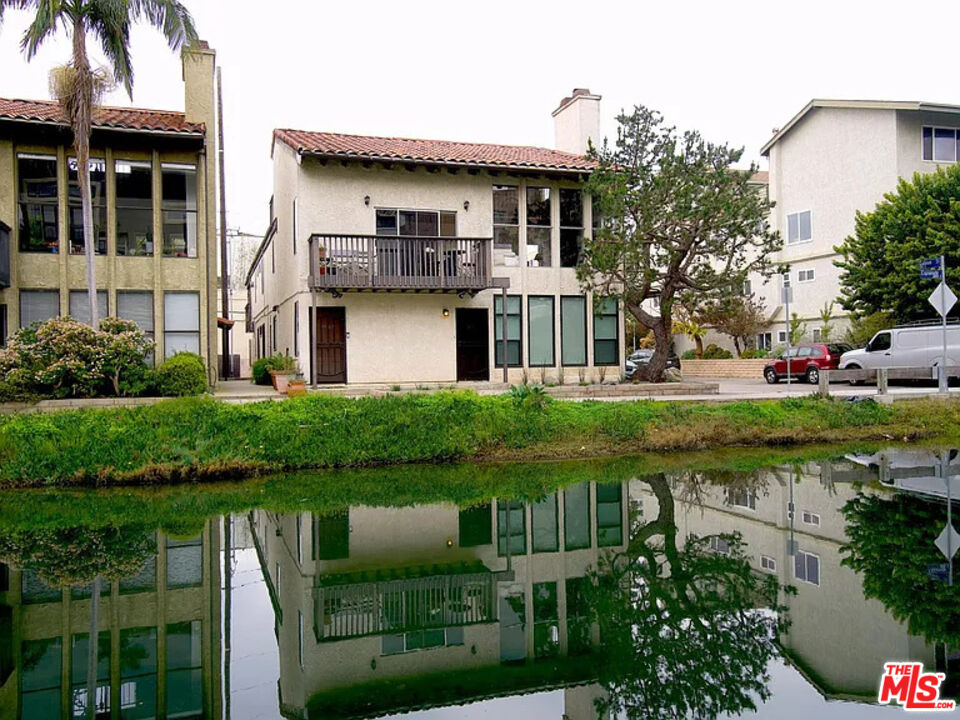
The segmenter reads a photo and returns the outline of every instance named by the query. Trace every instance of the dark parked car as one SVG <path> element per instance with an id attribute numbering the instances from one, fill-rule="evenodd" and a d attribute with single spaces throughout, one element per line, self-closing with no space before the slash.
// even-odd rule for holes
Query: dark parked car
<path id="1" fill-rule="evenodd" d="M 639 370 L 642 377 L 645 373 L 646 368 L 653 356 L 655 350 L 649 349 L 638 349 L 631 354 L 626 360 L 625 377 L 628 380 L 632 380 Z M 670 368 L 681 369 L 680 360 L 675 354 L 671 353 L 667 360 L 666 368 Z"/>
<path id="2" fill-rule="evenodd" d="M 812 384 L 819 383 L 820 369 L 837 369 L 841 355 L 852 349 L 849 345 L 842 343 L 813 343 L 800 345 L 790 349 L 790 356 L 788 360 L 785 353 L 774 359 L 766 365 L 763 372 L 765 380 L 771 384 L 787 377 L 789 360 L 789 373 L 791 377 L 802 378 Z"/>

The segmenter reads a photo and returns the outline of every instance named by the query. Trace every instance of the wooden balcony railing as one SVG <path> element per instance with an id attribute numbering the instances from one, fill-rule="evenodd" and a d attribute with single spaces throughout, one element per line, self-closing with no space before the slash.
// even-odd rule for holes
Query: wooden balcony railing
<path id="1" fill-rule="evenodd" d="M 474 292 L 492 287 L 492 238 L 458 238 L 376 236 L 328 234 L 315 234 L 309 238 L 310 268 L 310 284 L 312 288 L 336 292 L 359 290 Z"/>

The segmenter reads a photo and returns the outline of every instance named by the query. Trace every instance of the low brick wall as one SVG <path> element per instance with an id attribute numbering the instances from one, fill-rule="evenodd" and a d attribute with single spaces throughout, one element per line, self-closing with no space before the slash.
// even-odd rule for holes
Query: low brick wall
<path id="1" fill-rule="evenodd" d="M 702 360 L 681 360 L 682 374 L 685 378 L 710 377 L 752 378 L 758 379 L 762 377 L 763 368 L 771 361 L 771 359 L 755 359 Z"/>

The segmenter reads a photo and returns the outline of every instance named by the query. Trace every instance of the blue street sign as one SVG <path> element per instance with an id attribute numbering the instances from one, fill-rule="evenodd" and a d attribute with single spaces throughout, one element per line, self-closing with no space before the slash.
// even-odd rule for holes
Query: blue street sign
<path id="1" fill-rule="evenodd" d="M 940 258 L 920 260 L 920 275 L 921 279 L 942 279 L 941 271 L 942 273 Z"/>

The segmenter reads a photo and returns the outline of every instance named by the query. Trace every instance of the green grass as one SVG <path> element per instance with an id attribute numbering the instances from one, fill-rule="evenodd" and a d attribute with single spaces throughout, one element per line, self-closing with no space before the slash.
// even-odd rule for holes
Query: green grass
<path id="1" fill-rule="evenodd" d="M 875 439 L 913 439 L 954 432 L 960 427 L 960 404 L 948 402 L 905 402 L 890 406 L 809 398 L 737 403 L 573 402 L 549 401 L 543 407 L 516 401 L 507 396 L 481 396 L 463 391 L 353 399 L 319 396 L 234 406 L 207 398 L 184 398 L 142 407 L 98 409 L 15 415 L 0 419 L 0 485 L 8 487 L 174 482 L 181 480 L 210 480 L 288 470 L 449 461 L 470 458 L 493 459 L 556 458 L 590 455 Z"/>

